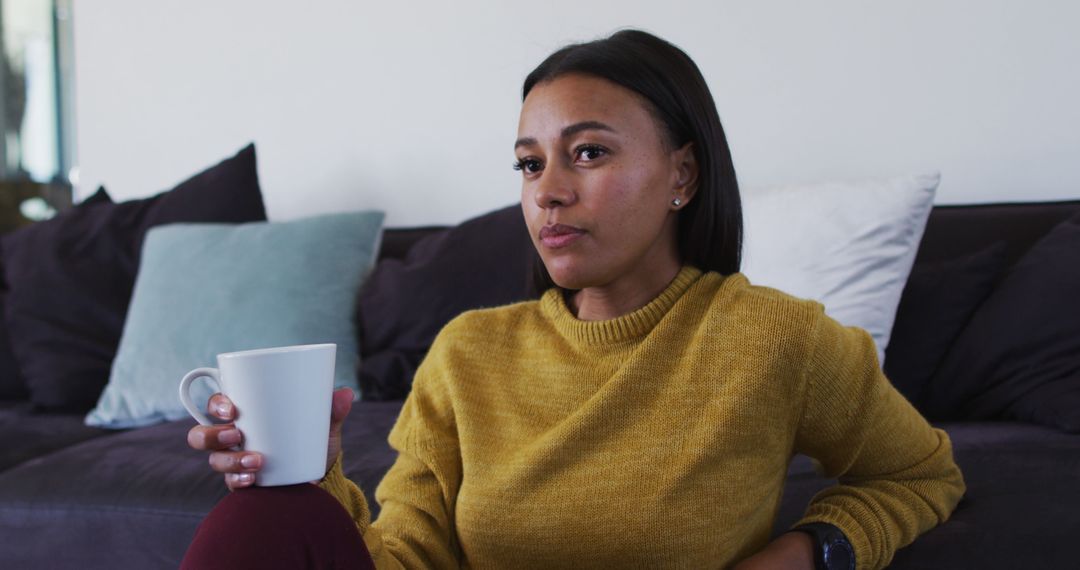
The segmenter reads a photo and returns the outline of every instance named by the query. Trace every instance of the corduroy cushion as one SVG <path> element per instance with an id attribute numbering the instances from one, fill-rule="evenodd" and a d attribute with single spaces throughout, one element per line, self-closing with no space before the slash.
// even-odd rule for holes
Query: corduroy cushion
<path id="1" fill-rule="evenodd" d="M 265 220 L 265 212 L 257 177 L 255 148 L 251 144 L 232 157 L 179 184 L 171 190 L 146 199 L 114 204 L 102 188 L 86 201 L 55 218 L 14 231 L 2 238 L 3 269 L 7 286 L 5 320 L 12 348 L 33 403 L 39 408 L 79 412 L 91 409 L 106 384 L 120 337 L 139 262 L 139 253 L 145 234 L 153 226 L 178 222 L 241 222 Z"/>
<path id="2" fill-rule="evenodd" d="M 519 205 L 513 205 L 469 220 L 451 229 L 423 238 L 413 246 L 403 260 L 387 259 L 380 262 L 360 292 L 357 305 L 357 318 L 363 363 L 358 372 L 363 400 L 371 401 L 403 399 L 410 390 L 413 375 L 439 330 L 449 321 L 466 310 L 497 306 L 527 299 L 532 295 L 529 276 L 534 251 Z"/>
<path id="3" fill-rule="evenodd" d="M 902 295 L 890 343 L 886 351 L 885 373 L 895 387 L 919 408 L 923 391 L 955 339 L 977 308 L 990 293 L 994 285 L 1006 268 L 1005 247 L 1001 242 L 984 250 L 954 259 L 926 264 L 917 264 L 912 271 Z"/>
<path id="4" fill-rule="evenodd" d="M 982 419 L 1006 417 L 1048 425 L 1070 432 L 1080 432 L 1080 317 L 1080 215 L 1076 215 L 1055 227 L 1022 257 L 976 312 L 954 344 L 927 388 L 926 412 L 931 418 Z"/>

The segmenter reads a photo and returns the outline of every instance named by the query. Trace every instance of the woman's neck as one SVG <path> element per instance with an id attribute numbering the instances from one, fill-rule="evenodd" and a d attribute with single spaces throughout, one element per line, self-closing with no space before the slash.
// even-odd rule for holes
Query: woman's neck
<path id="1" fill-rule="evenodd" d="M 673 258 L 670 263 L 665 263 L 660 267 L 644 267 L 630 275 L 623 276 L 606 285 L 584 288 L 574 293 L 567 299 L 568 305 L 578 319 L 588 321 L 610 320 L 630 313 L 646 305 L 660 295 L 671 283 L 679 273 L 681 265 Z"/>

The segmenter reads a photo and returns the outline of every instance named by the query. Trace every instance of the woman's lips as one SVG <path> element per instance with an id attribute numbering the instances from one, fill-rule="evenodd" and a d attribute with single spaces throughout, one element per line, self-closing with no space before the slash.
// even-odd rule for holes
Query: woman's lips
<path id="1" fill-rule="evenodd" d="M 570 245 L 587 232 L 585 230 L 571 226 L 562 224 L 546 225 L 540 231 L 540 241 L 546 247 L 553 249 L 557 249 L 566 247 Z"/>

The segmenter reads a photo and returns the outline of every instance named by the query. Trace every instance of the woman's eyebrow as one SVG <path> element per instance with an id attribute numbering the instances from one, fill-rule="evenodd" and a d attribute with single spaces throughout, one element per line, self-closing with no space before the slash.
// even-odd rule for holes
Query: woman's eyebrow
<path id="1" fill-rule="evenodd" d="M 563 128 L 559 136 L 564 139 L 569 138 L 583 131 L 592 130 L 600 130 L 617 133 L 615 129 L 604 123 L 597 121 L 582 121 Z M 532 146 L 537 144 L 537 140 L 532 137 L 523 137 L 516 141 L 514 147 L 516 149 L 523 146 Z"/>
<path id="2" fill-rule="evenodd" d="M 568 138 L 583 131 L 590 130 L 602 130 L 616 133 L 617 131 L 608 125 L 598 121 L 583 121 L 566 127 L 561 130 L 561 138 Z"/>

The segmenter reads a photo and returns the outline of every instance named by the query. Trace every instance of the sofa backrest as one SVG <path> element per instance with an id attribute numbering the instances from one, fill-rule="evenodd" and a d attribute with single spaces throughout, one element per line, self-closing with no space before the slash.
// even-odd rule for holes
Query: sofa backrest
<path id="1" fill-rule="evenodd" d="M 1009 203 L 977 205 L 936 206 L 932 210 L 915 261 L 916 265 L 952 259 L 983 250 L 999 242 L 1005 242 L 1007 259 L 1010 266 L 1014 263 L 1035 243 L 1059 223 L 1080 211 L 1080 200 L 1073 201 L 1051 202 Z"/>

